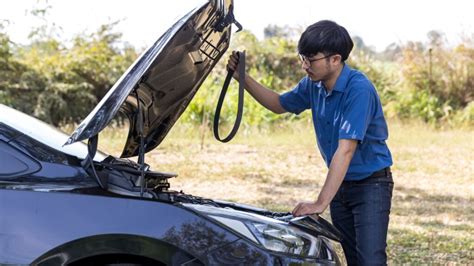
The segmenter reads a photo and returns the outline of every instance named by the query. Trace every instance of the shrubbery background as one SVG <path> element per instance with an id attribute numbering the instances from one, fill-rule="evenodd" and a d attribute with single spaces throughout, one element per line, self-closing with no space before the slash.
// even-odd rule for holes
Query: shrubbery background
<path id="1" fill-rule="evenodd" d="M 115 23 L 101 26 L 96 32 L 89 34 L 78 34 L 72 40 L 64 41 L 54 37 L 54 26 L 45 23 L 32 30 L 29 45 L 19 45 L 11 42 L 4 26 L 0 22 L 0 103 L 7 104 L 55 125 L 77 123 L 87 115 L 142 51 L 121 41 L 121 33 L 114 30 Z M 365 45 L 362 38 L 353 36 L 356 46 L 347 64 L 365 72 L 375 84 L 381 97 L 387 116 L 400 119 L 420 120 L 438 126 L 474 126 L 474 33 L 464 36 L 462 43 L 454 47 L 449 46 L 442 32 L 432 31 L 427 33 L 426 42 L 393 43 L 380 53 Z M 265 38 L 259 41 L 252 33 L 245 31 L 234 34 L 230 50 L 247 50 L 247 65 L 249 73 L 265 85 L 279 92 L 289 91 L 304 75 L 297 55 L 296 42 L 301 30 L 269 25 L 265 30 Z M 183 116 L 180 121 L 203 125 L 210 124 L 219 92 L 224 79 L 227 56 L 224 57 L 207 79 Z M 292 119 L 307 119 L 308 115 L 297 117 L 291 115 L 277 116 L 265 110 L 248 97 L 245 106 L 244 126 L 265 125 Z M 231 121 L 236 109 L 237 90 L 231 88 L 223 112 Z M 44 10 L 34 15 L 44 16 Z"/>

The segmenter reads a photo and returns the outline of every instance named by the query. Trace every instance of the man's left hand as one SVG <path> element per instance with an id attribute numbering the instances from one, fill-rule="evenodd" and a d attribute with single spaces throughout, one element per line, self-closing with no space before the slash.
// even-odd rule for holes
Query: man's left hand
<path id="1" fill-rule="evenodd" d="M 313 214 L 321 214 L 327 207 L 327 205 L 324 205 L 317 202 L 299 202 L 293 210 L 292 213 L 293 216 L 301 216 Z"/>

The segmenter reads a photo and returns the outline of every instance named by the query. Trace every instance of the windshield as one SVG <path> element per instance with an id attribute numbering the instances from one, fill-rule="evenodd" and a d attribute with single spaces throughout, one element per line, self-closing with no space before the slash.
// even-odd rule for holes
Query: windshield
<path id="1" fill-rule="evenodd" d="M 73 156 L 83 159 L 87 157 L 87 145 L 81 142 L 77 142 L 71 145 L 63 146 L 66 141 L 70 137 L 58 129 L 33 117 L 1 104 L 0 105 L 0 122 L 5 124 L 14 129 L 54 149 Z M 94 158 L 95 161 L 102 161 L 107 155 L 102 152 L 98 151 L 97 152 Z"/>

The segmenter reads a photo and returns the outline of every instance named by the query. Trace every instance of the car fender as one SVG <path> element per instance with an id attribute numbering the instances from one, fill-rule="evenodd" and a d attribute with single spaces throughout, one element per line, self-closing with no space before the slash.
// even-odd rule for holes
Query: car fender
<path id="1" fill-rule="evenodd" d="M 35 260 L 31 265 L 65 265 L 85 259 L 102 255 L 115 255 L 124 254 L 149 259 L 168 265 L 183 264 L 187 264 L 193 261 L 197 264 L 200 264 L 198 260 L 186 252 L 165 242 L 144 236 L 121 234 L 107 234 L 103 235 L 98 235 L 79 239 L 66 243 L 47 252 Z"/>
<path id="2" fill-rule="evenodd" d="M 81 239 L 94 239 L 90 237 L 103 238 L 100 236 L 118 234 L 123 235 L 144 236 L 161 241 L 185 251 L 201 259 L 210 251 L 239 239 L 233 233 L 190 211 L 177 204 L 138 199 L 81 194 L 66 192 L 52 192 L 5 189 L 0 188 L 0 213 L 5 214 L 0 216 L 0 264 L 29 264 L 51 251 L 59 247 L 66 247 L 70 244 Z"/>

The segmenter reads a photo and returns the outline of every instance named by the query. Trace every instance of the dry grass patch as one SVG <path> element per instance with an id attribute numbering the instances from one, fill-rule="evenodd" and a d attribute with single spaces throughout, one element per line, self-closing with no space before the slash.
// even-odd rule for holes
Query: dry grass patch
<path id="1" fill-rule="evenodd" d="M 439 130 L 416 124 L 395 123 L 390 123 L 390 138 L 389 143 L 395 163 L 393 167 L 395 185 L 389 235 L 389 255 L 391 263 L 439 264 L 455 263 L 474 264 L 474 199 L 474 135 L 472 130 Z M 219 143 L 212 138 L 210 131 L 205 131 L 204 137 L 196 128 L 177 125 L 161 145 L 147 156 L 147 161 L 155 170 L 176 172 L 180 175 L 170 181 L 173 189 L 200 196 L 241 202 L 271 209 L 277 211 L 290 211 L 298 201 L 314 199 L 323 184 L 327 169 L 317 150 L 312 128 L 309 124 L 300 123 L 293 128 L 281 127 L 261 131 L 249 129 L 241 131 L 238 137 L 229 144 Z M 117 141 L 104 144 L 103 148 L 118 154 Z M 120 131 L 113 130 L 114 139 L 119 136 Z"/>

